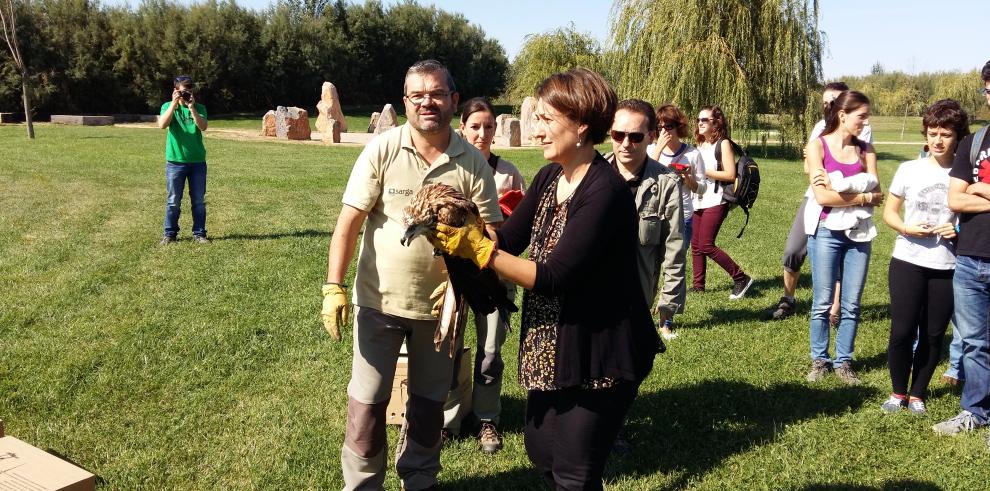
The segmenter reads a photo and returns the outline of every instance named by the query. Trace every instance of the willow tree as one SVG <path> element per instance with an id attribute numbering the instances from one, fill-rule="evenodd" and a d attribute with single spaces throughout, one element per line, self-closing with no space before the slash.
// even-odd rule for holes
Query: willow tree
<path id="1" fill-rule="evenodd" d="M 506 95 L 511 102 L 518 104 L 527 96 L 531 96 L 538 85 L 548 76 L 577 67 L 583 67 L 591 69 L 600 69 L 601 61 L 601 48 L 597 40 L 590 35 L 577 31 L 573 23 L 566 27 L 539 34 L 531 34 L 526 37 L 522 47 L 510 66 L 509 81 Z"/>
<path id="2" fill-rule="evenodd" d="M 690 114 L 707 105 L 720 105 L 736 131 L 755 128 L 758 114 L 775 114 L 781 130 L 782 140 L 785 145 L 803 141 L 809 127 L 805 112 L 813 93 L 809 89 L 817 84 L 821 76 L 821 54 L 823 36 L 818 29 L 818 0 L 615 0 L 611 12 L 611 40 L 605 57 L 621 97 L 639 97 L 656 103 L 675 102 Z"/>
<path id="3" fill-rule="evenodd" d="M 33 123 L 27 66 L 20 51 L 16 30 L 17 26 L 17 6 L 13 0 L 0 0 L 0 24 L 2 24 L 2 34 L 13 59 L 16 68 L 21 76 L 22 86 L 22 95 L 28 138 L 32 139 L 35 137 Z"/>

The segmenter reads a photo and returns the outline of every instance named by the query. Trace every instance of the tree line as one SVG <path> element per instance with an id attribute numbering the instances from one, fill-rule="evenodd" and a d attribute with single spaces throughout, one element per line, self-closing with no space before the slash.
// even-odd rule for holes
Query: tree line
<path id="1" fill-rule="evenodd" d="M 14 3 L 18 13 L 17 33 L 28 72 L 36 114 L 67 113 L 154 113 L 171 92 L 173 76 L 187 73 L 197 82 L 199 97 L 215 113 L 260 110 L 278 105 L 312 107 L 318 101 L 323 80 L 334 82 L 345 105 L 399 103 L 405 70 L 417 59 L 435 58 L 450 66 L 463 96 L 502 94 L 509 64 L 502 46 L 461 15 L 407 1 L 386 7 L 378 0 L 357 4 L 341 0 L 279 0 L 261 12 L 244 8 L 229 0 L 211 0 L 186 6 L 171 0 L 145 0 L 135 7 L 103 6 L 96 0 L 23 0 Z M 21 104 L 21 78 L 10 52 L 0 51 L 0 110 L 16 111 Z"/>
<path id="2" fill-rule="evenodd" d="M 921 116 L 926 108 L 936 101 L 942 99 L 953 99 L 959 102 L 971 118 L 990 119 L 985 97 L 978 92 L 982 85 L 979 70 L 975 68 L 968 72 L 924 72 L 916 74 L 910 74 L 900 71 L 888 71 L 879 63 L 874 65 L 869 75 L 844 77 L 843 79 L 849 86 L 866 94 L 871 100 L 871 113 L 876 115 L 893 116 Z M 973 61 L 982 66 L 981 58 L 977 58 Z"/>

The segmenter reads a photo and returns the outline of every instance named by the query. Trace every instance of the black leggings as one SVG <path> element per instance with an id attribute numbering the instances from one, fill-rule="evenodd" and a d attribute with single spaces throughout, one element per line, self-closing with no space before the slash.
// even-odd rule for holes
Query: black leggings
<path id="1" fill-rule="evenodd" d="M 528 456 L 547 484 L 553 491 L 594 490 L 603 490 L 602 476 L 615 439 L 628 410 L 636 396 L 638 384 L 630 382 L 620 382 L 616 386 L 606 389 L 580 389 L 574 388 L 550 391 L 528 391 L 524 440 Z"/>
<path id="2" fill-rule="evenodd" d="M 893 392 L 902 395 L 907 393 L 909 376 L 911 380 L 910 396 L 925 399 L 928 386 L 940 358 L 945 331 L 953 313 L 954 302 L 952 284 L 953 270 L 941 270 L 926 268 L 893 257 L 890 262 L 888 278 L 889 282 L 891 329 L 888 347 L 888 360 Z M 912 351 L 915 338 L 919 340 L 916 350 Z"/>

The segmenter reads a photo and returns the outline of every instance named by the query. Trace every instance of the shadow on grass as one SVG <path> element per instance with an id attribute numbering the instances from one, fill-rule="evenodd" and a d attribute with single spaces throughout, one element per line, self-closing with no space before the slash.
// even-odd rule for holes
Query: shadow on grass
<path id="1" fill-rule="evenodd" d="M 908 158 L 915 158 L 922 149 L 921 145 L 914 147 L 908 145 L 904 145 L 905 151 L 904 153 L 893 153 L 884 151 L 882 152 L 877 152 L 877 157 L 878 161 L 888 160 L 891 161 L 901 162 Z"/>
<path id="2" fill-rule="evenodd" d="M 898 491 L 902 490 L 921 491 L 938 491 L 943 489 L 933 483 L 908 479 L 885 483 L 882 487 L 878 487 L 848 484 L 812 484 L 799 489 L 802 491 Z"/>
<path id="3" fill-rule="evenodd" d="M 333 231 L 309 230 L 301 230 L 301 231 L 267 234 L 233 234 L 222 236 L 210 236 L 210 241 L 235 240 L 274 240 L 286 238 L 317 237 L 330 237 Z"/>
<path id="4" fill-rule="evenodd" d="M 668 486 L 673 489 L 684 487 L 695 477 L 705 474 L 728 458 L 774 440 L 787 426 L 811 419 L 839 415 L 858 408 L 876 395 L 873 389 L 862 387 L 821 388 L 799 383 L 785 383 L 763 388 L 739 381 L 709 380 L 699 384 L 650 393 L 641 394 L 632 407 L 626 426 L 633 442 L 633 452 L 628 456 L 610 461 L 609 475 L 613 477 L 624 475 L 648 475 L 658 472 L 676 474 L 676 480 Z"/>
<path id="5" fill-rule="evenodd" d="M 709 380 L 693 385 L 640 394 L 633 406 L 626 422 L 626 430 L 633 444 L 633 452 L 620 458 L 612 457 L 606 471 L 606 479 L 645 477 L 660 473 L 674 476 L 667 489 L 678 489 L 722 464 L 726 459 L 772 441 L 790 425 L 821 417 L 835 416 L 859 409 L 865 402 L 876 397 L 875 390 L 863 387 L 820 388 L 797 383 L 785 383 L 763 388 L 739 381 Z M 468 490 L 491 489 L 544 489 L 541 478 L 533 468 L 519 469 L 488 476 L 467 477 L 443 483 L 444 489 Z M 502 420 L 506 423 L 520 421 L 522 409 L 514 406 L 523 401 L 513 401 L 505 409 Z"/>

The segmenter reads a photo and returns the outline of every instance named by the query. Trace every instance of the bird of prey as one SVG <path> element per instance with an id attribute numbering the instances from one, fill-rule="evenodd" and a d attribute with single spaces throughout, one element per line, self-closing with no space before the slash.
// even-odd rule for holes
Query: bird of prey
<path id="1" fill-rule="evenodd" d="M 457 339 L 461 334 L 459 330 L 466 316 L 466 306 L 470 306 L 476 315 L 487 315 L 498 309 L 503 323 L 508 319 L 508 313 L 519 310 L 508 297 L 508 292 L 494 271 L 490 269 L 479 269 L 471 260 L 444 254 L 434 249 L 434 254 L 442 256 L 448 272 L 449 287 L 444 293 L 444 301 L 434 339 L 437 352 L 446 338 L 450 337 L 450 355 L 453 356 Z M 407 247 L 416 236 L 432 234 L 439 222 L 454 227 L 460 227 L 474 222 L 482 224 L 477 206 L 454 188 L 441 182 L 423 186 L 404 210 L 404 222 L 406 230 L 400 242 Z"/>

